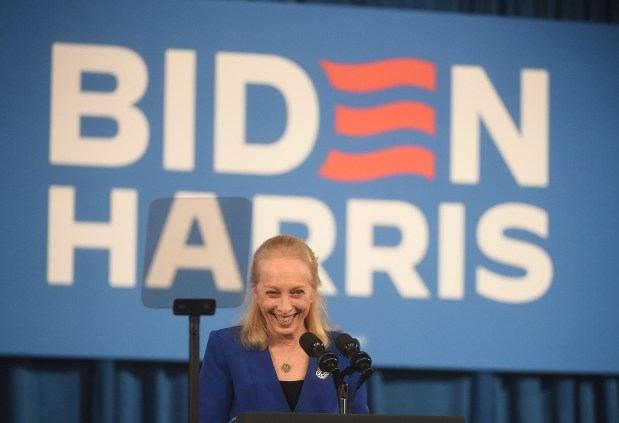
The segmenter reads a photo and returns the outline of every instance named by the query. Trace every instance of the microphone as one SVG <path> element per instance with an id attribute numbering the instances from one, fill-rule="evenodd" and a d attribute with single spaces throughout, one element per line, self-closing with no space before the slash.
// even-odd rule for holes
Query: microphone
<path id="1" fill-rule="evenodd" d="M 341 353 L 350 360 L 350 366 L 351 372 L 356 371 L 364 374 L 369 373 L 369 374 L 373 373 L 373 369 L 371 367 L 372 362 L 371 359 L 367 353 L 360 351 L 360 343 L 356 338 L 352 338 L 348 333 L 340 333 L 335 341 L 336 346 Z"/>
<path id="2" fill-rule="evenodd" d="M 349 334 L 341 332 L 337 337 L 335 341 L 336 346 L 341 353 L 350 360 L 350 366 L 345 369 L 342 373 L 343 376 L 349 375 L 356 371 L 361 374 L 355 386 L 355 388 L 351 398 L 351 404 L 354 403 L 354 399 L 359 389 L 370 377 L 374 371 L 371 366 L 372 362 L 371 359 L 367 353 L 360 351 L 360 343 L 356 338 L 352 338 Z"/>
<path id="3" fill-rule="evenodd" d="M 314 334 L 309 331 L 300 336 L 299 343 L 308 356 L 317 358 L 319 371 L 331 374 L 334 383 L 338 398 L 338 408 L 340 414 L 346 414 L 348 410 L 348 385 L 343 379 L 343 375 L 338 367 L 338 360 L 336 355 L 332 352 L 326 352 L 323 342 Z"/>
<path id="4" fill-rule="evenodd" d="M 314 334 L 310 332 L 306 332 L 300 337 L 299 342 L 302 348 L 308 356 L 317 358 L 318 362 L 318 366 L 321 371 L 330 373 L 335 375 L 339 375 L 338 361 L 336 355 L 331 352 L 326 352 L 323 342 Z"/>

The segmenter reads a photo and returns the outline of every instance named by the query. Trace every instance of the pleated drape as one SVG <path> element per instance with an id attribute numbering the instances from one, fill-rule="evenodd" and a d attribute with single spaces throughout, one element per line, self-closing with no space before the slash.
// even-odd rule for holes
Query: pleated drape
<path id="1" fill-rule="evenodd" d="M 619 376 L 559 375 L 528 375 L 513 373 L 422 371 L 416 370 L 378 369 L 368 383 L 369 402 L 372 413 L 383 414 L 427 415 L 459 415 L 474 423 L 619 423 Z M 0 373 L 2 384 L 0 403 L 1 421 L 12 423 L 140 423 L 174 423 L 188 421 L 187 365 L 183 363 L 65 360 L 27 358 L 1 358 Z"/>
<path id="2" fill-rule="evenodd" d="M 14 423 L 56 422 L 61 423 L 83 422 L 96 423 L 135 423 L 139 422 L 160 423 L 183 422 L 188 420 L 188 385 L 187 364 L 181 363 L 129 362 L 105 360 L 60 360 L 29 358 L 0 358 L 1 387 L 0 392 L 0 421 Z"/>

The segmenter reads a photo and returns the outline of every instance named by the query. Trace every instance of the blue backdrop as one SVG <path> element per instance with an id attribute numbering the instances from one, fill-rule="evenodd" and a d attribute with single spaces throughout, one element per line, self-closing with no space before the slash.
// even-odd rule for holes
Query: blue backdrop
<path id="1" fill-rule="evenodd" d="M 148 206 L 158 198 L 200 193 L 244 197 L 253 202 L 253 246 L 279 231 L 306 237 L 321 259 L 325 293 L 334 322 L 358 338 L 379 367 L 618 373 L 619 325 L 615 305 L 619 289 L 614 280 L 618 267 L 615 250 L 619 232 L 614 222 L 619 186 L 616 175 L 619 98 L 619 32 L 616 27 L 510 19 L 311 6 L 208 2 L 148 3 L 132 1 L 111 7 L 105 3 L 39 2 L 36 9 L 14 2 L 2 3 L 0 49 L 4 58 L 2 69 L 2 186 L 1 354 L 140 359 L 183 359 L 186 355 L 186 322 L 165 310 L 145 309 L 140 298 Z M 233 323 L 239 310 L 230 308 L 203 322 L 203 332 Z"/>
<path id="2" fill-rule="evenodd" d="M 50 345 L 34 341 L 40 352 L 30 358 L 5 355 L 0 359 L 0 406 L 7 421 L 14 422 L 54 421 L 61 422 L 175 422 L 187 420 L 187 364 L 144 360 L 130 361 L 119 359 L 48 358 Z M 480 423 L 517 422 L 616 422 L 619 415 L 619 380 L 616 375 L 575 374 L 571 371 L 547 374 L 544 369 L 533 373 L 515 373 L 442 370 L 421 371 L 414 364 L 410 370 L 379 368 L 369 382 L 371 411 L 379 413 L 464 415 L 469 421 Z M 522 1 L 518 0 L 474 1 L 433 1 L 399 0 L 394 2 L 333 0 L 326 2 L 373 6 L 444 11 L 609 23 L 619 23 L 619 1 Z M 20 111 L 25 114 L 35 111 L 44 117 L 49 113 L 46 102 L 30 101 L 31 83 L 49 80 L 49 56 L 38 71 L 36 81 L 22 81 L 22 95 L 17 97 L 1 96 L 2 111 L 0 119 L 6 132 L 12 117 Z M 5 264 L 22 255 L 27 257 L 43 236 L 41 232 L 32 235 L 32 243 L 6 244 L 2 261 L 2 298 L 6 295 L 5 286 L 32 279 L 33 262 L 25 260 L 20 281 L 6 279 Z M 14 61 L 24 54 L 19 47 L 24 41 L 11 40 L 6 33 L 15 30 L 6 2 L 0 5 L 0 50 L 4 57 Z M 42 28 L 67 26 L 45 10 L 37 11 L 41 2 L 29 2 L 33 15 L 46 15 L 51 22 L 43 27 L 27 23 L 21 30 L 22 40 L 35 38 Z M 30 187 L 19 189 L 12 174 L 3 173 L 10 169 L 6 164 L 0 168 L 2 192 L 17 199 L 29 194 Z M 29 224 L 2 224 L 2 234 L 20 232 L 20 237 L 29 236 Z M 15 325 L 24 325 L 25 331 L 44 318 L 31 306 L 31 313 Z M 19 75 L 8 80 L 4 78 L 9 69 L 4 60 L 2 68 L 2 94 L 20 80 Z M 3 136 L 0 149 L 3 158 L 12 158 L 13 144 L 9 144 L 10 138 Z M 41 215 L 47 215 L 46 188 L 39 192 Z M 5 300 L 0 314 L 2 322 L 12 309 L 11 302 Z M 17 341 L 6 337 L 3 325 L 0 337 L 2 347 Z M 612 178 L 593 185 L 607 190 L 614 182 Z M 11 222 L 21 222 L 22 209 L 9 216 Z M 96 267 L 105 272 L 106 260 L 98 257 Z M 131 304 L 140 303 L 135 288 L 131 292 Z M 121 4 L 100 3 L 99 7 L 120 8 Z M 46 147 L 48 134 L 43 132 L 39 138 Z M 178 321 L 179 333 L 186 330 L 185 322 Z M 6 48 L 10 39 L 14 54 L 8 55 Z M 599 140 L 586 137 L 587 142 L 595 146 Z M 48 167 L 48 159 L 44 157 L 38 161 Z M 545 36 L 543 31 L 535 43 L 543 41 Z M 3 201 L 2 214 L 8 209 L 7 202 Z M 178 8 L 186 7 L 185 3 L 174 2 Z M 81 339 L 73 338 L 71 344 L 79 344 Z M 74 178 L 67 181 L 68 186 L 76 183 Z M 579 338 L 575 335 L 572 343 L 579 344 Z M 81 251 L 82 258 L 93 253 Z M 356 6 L 346 11 L 364 10 Z M 578 24 L 582 28 L 592 28 L 587 24 Z M 51 334 L 48 341 L 57 342 Z M 596 125 L 586 124 L 591 131 Z"/>

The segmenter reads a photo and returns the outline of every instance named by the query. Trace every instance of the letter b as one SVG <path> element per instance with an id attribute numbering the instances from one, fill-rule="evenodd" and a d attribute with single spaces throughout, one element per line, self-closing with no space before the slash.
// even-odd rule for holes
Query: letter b
<path id="1" fill-rule="evenodd" d="M 140 159 L 147 147 L 149 138 L 149 126 L 145 115 L 135 105 L 142 97 L 146 90 L 148 78 L 147 68 L 142 58 L 135 52 L 123 47 L 54 43 L 52 50 L 52 59 L 50 135 L 50 164 L 110 167 L 126 166 Z M 117 133 L 110 137 L 84 137 L 81 132 L 81 120 L 82 116 L 113 119 L 117 125 Z M 113 76 L 117 82 L 114 91 L 82 91 L 82 76 L 86 73 L 105 74 Z"/>

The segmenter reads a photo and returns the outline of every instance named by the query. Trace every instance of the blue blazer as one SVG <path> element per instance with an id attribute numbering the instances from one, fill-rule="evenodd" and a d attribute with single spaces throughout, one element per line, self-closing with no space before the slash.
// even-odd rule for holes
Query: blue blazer
<path id="1" fill-rule="evenodd" d="M 235 340 L 239 327 L 233 327 L 210 332 L 200 374 L 200 423 L 226 423 L 242 412 L 290 412 L 289 406 L 279 382 L 268 349 L 258 351 L 245 349 Z M 338 400 L 334 382 L 330 374 L 326 379 L 321 379 L 316 375 L 317 367 L 317 359 L 310 360 L 298 403 L 293 411 L 308 413 L 339 413 Z M 360 375 L 356 373 L 348 377 L 349 389 L 349 401 L 352 400 L 351 413 L 369 413 L 366 388 L 363 384 L 358 392 L 351 398 Z M 333 348 L 328 348 L 338 356 L 340 370 L 346 368 L 349 362 L 340 352 Z M 333 341 L 333 332 L 330 336 Z"/>

